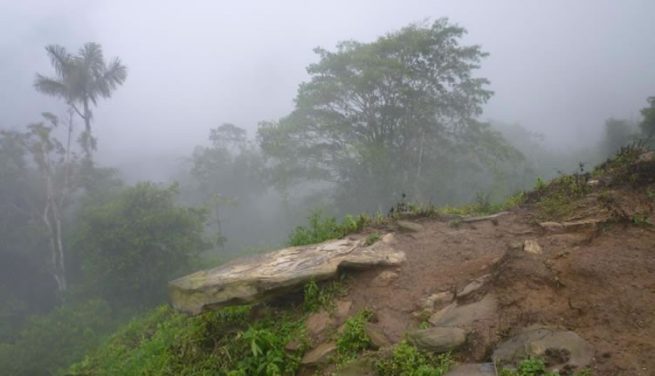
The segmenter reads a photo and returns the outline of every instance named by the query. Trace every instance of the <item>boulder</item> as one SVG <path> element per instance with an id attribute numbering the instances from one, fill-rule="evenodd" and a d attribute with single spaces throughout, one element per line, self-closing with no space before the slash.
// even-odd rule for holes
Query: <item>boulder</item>
<path id="1" fill-rule="evenodd" d="M 475 322 L 480 321 L 493 321 L 495 316 L 497 305 L 497 301 L 495 297 L 487 294 L 484 298 L 477 302 L 460 306 L 456 303 L 450 304 L 430 317 L 429 322 L 435 326 L 440 327 L 450 327 L 469 328 L 473 327 Z"/>
<path id="2" fill-rule="evenodd" d="M 432 311 L 435 307 L 439 307 L 449 303 L 454 299 L 453 293 L 448 291 L 441 292 L 432 294 L 423 300 L 421 305 L 425 310 Z"/>
<path id="3" fill-rule="evenodd" d="M 321 311 L 316 313 L 311 314 L 306 320 L 305 325 L 307 332 L 310 336 L 317 336 L 330 326 L 334 325 L 334 320 L 331 318 L 329 313 L 325 311 Z"/>
<path id="4" fill-rule="evenodd" d="M 533 326 L 525 329 L 517 335 L 500 344 L 493 353 L 492 358 L 499 365 L 515 364 L 521 360 L 531 356 L 543 358 L 549 367 L 581 369 L 591 364 L 594 352 L 590 344 L 574 332 L 551 327 L 539 326 Z"/>
<path id="5" fill-rule="evenodd" d="M 480 290 L 486 283 L 491 278 L 491 274 L 487 274 L 476 279 L 471 282 L 463 288 L 457 292 L 457 298 L 464 298 Z"/>
<path id="6" fill-rule="evenodd" d="M 301 364 L 306 365 L 315 365 L 320 364 L 327 363 L 336 351 L 336 343 L 332 342 L 327 342 L 319 345 L 315 348 L 306 353 L 301 360 Z"/>
<path id="7" fill-rule="evenodd" d="M 368 323 L 366 325 L 365 330 L 371 342 L 373 349 L 377 349 L 389 346 L 391 343 L 385 334 L 380 326 L 374 323 Z"/>
<path id="8" fill-rule="evenodd" d="M 436 328 L 420 329 L 409 332 L 407 335 L 409 341 L 418 348 L 427 351 L 438 353 L 448 352 L 457 348 L 466 342 L 466 332 L 464 329 L 453 327 L 434 327 Z"/>
<path id="9" fill-rule="evenodd" d="M 335 276 L 341 267 L 357 268 L 369 268 L 377 266 L 396 266 L 404 262 L 406 257 L 404 253 L 395 249 L 390 245 L 394 237 L 386 236 L 381 240 L 367 247 L 364 239 L 357 240 L 345 239 L 328 241 L 320 244 L 287 248 L 256 256 L 236 260 L 216 268 L 197 272 L 177 279 L 169 283 L 169 292 L 171 303 L 177 310 L 192 314 L 198 314 L 206 310 L 222 306 L 258 302 L 301 287 L 310 280 L 324 280 Z"/>

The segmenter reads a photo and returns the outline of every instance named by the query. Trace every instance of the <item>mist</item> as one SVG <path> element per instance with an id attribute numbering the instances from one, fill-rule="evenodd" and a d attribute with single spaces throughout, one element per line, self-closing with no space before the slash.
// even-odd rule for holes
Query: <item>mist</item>
<path id="1" fill-rule="evenodd" d="M 153 161 L 187 155 L 194 146 L 205 142 L 208 128 L 229 121 L 253 132 L 260 121 L 280 118 L 290 111 L 298 84 L 307 79 L 305 68 L 316 60 L 313 47 L 333 48 L 339 40 L 368 41 L 415 21 L 445 17 L 469 30 L 464 42 L 479 45 L 491 55 L 483 62 L 479 75 L 489 78 L 494 95 L 484 108 L 483 118 L 521 124 L 525 128 L 543 134 L 548 146 L 565 149 L 596 143 L 604 120 L 610 117 L 635 119 L 655 80 L 655 41 L 649 16 L 655 8 L 650 1 L 598 1 L 564 2 L 509 1 L 499 4 L 480 1 L 410 1 L 404 2 L 380 1 L 313 3 L 294 1 L 279 3 L 253 2 L 224 3 L 196 2 L 182 6 L 174 2 L 143 2 L 27 1 L 5 3 L 2 7 L 2 25 L 0 69 L 0 110 L 3 114 L 2 127 L 21 127 L 43 111 L 62 112 L 62 103 L 34 92 L 32 85 L 35 72 L 47 72 L 50 68 L 43 49 L 45 45 L 56 43 L 74 50 L 89 40 L 101 44 L 107 55 L 120 57 L 128 67 L 130 76 L 124 87 L 96 111 L 96 132 L 100 141 L 98 159 L 104 163 L 127 167 L 138 161 Z M 146 178 L 163 179 L 164 172 L 156 172 L 146 164 L 142 170 L 131 174 Z"/>
<path id="2" fill-rule="evenodd" d="M 338 237 L 400 211 L 444 210 L 452 215 L 517 206 L 534 187 L 566 173 L 589 177 L 592 168 L 625 147 L 652 148 L 655 137 L 655 2 L 647 0 L 527 1 L 301 1 L 180 2 L 170 1 L 0 1 L 0 309 L 0 373 L 27 375 L 62 372 L 130 318 L 165 302 L 167 281 L 195 270 L 213 267 L 236 257 Z M 65 355 L 40 356 L 33 326 L 73 328 L 70 333 L 51 335 L 68 343 L 42 345 L 60 349 Z M 79 338 L 89 327 L 96 335 Z"/>

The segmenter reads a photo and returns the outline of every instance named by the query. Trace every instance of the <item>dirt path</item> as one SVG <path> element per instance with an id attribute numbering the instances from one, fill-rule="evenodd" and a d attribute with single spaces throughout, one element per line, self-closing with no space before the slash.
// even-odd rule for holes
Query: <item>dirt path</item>
<path id="1" fill-rule="evenodd" d="M 374 270 L 354 274 L 347 299 L 352 301 L 354 310 L 368 308 L 376 313 L 379 325 L 392 342 L 401 340 L 408 329 L 416 328 L 421 321 L 422 302 L 432 294 L 444 291 L 456 292 L 481 275 L 492 275 L 483 290 L 497 297 L 498 307 L 495 319 L 479 324 L 477 335 L 467 341 L 467 347 L 457 355 L 462 361 L 488 361 L 494 346 L 517 330 L 532 324 L 556 325 L 576 332 L 593 346 L 595 354 L 593 365 L 594 375 L 655 375 L 655 249 L 655 231 L 651 228 L 617 224 L 594 230 L 581 229 L 576 232 L 549 233 L 540 228 L 528 210 L 518 209 L 496 219 L 454 226 L 446 221 L 418 219 L 425 229 L 418 232 L 396 232 L 395 246 L 407 253 L 407 262 L 399 268 L 382 271 Z M 534 240 L 541 246 L 543 254 L 534 255 L 523 252 L 521 246 L 525 240 Z"/>

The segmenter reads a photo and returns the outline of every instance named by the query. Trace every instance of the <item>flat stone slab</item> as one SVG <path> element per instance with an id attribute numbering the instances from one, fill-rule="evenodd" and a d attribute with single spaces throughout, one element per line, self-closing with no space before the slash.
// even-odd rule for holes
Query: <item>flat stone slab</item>
<path id="1" fill-rule="evenodd" d="M 429 319 L 430 323 L 438 327 L 456 327 L 468 329 L 474 326 L 475 322 L 480 321 L 492 321 L 495 315 L 497 306 L 497 300 L 493 295 L 488 295 L 479 301 L 461 306 L 456 303 L 452 303 L 434 314 Z"/>
<path id="2" fill-rule="evenodd" d="M 434 327 L 436 328 L 418 329 L 407 333 L 408 340 L 417 347 L 424 350 L 439 353 L 447 352 L 457 348 L 466 342 L 466 332 L 464 329 L 453 327 Z"/>
<path id="3" fill-rule="evenodd" d="M 515 364 L 520 360 L 532 356 L 544 358 L 550 365 L 567 366 L 577 369 L 582 369 L 591 363 L 594 352 L 590 344 L 574 332 L 546 326 L 533 326 L 525 329 L 517 335 L 500 344 L 493 353 L 492 358 L 498 365 Z"/>
<path id="4" fill-rule="evenodd" d="M 387 234 L 379 241 L 369 246 L 365 244 L 365 239 L 354 240 L 348 239 L 334 240 L 314 245 L 292 247 L 248 258 L 238 259 L 216 268 L 197 272 L 169 282 L 169 292 L 171 303 L 175 309 L 191 314 L 198 314 L 204 311 L 223 306 L 257 302 L 300 287 L 310 280 L 323 280 L 335 276 L 341 267 L 358 268 L 369 268 L 377 266 L 395 266 L 405 262 L 406 254 L 393 248 L 393 234 Z"/>

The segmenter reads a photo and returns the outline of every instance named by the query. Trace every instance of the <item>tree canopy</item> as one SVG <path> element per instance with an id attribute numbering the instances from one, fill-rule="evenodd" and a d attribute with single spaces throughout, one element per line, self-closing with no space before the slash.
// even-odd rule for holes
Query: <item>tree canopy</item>
<path id="1" fill-rule="evenodd" d="M 481 107 L 491 96 L 486 79 L 475 77 L 474 72 L 486 54 L 477 46 L 461 45 L 464 29 L 441 19 L 431 24 L 414 24 L 369 43 L 350 41 L 339 43 L 335 52 L 318 48 L 319 63 L 309 65 L 310 80 L 300 85 L 293 113 L 277 122 L 263 123 L 258 130 L 262 150 L 272 159 L 277 183 L 283 186 L 306 180 L 321 180 L 338 184 L 344 203 L 348 197 L 366 197 L 369 202 L 354 207 L 371 209 L 380 203 L 389 203 L 403 191 L 420 200 L 432 199 L 445 185 L 438 182 L 447 172 L 455 174 L 462 166 L 458 159 L 476 165 L 489 162 L 489 156 L 502 158 L 517 153 L 486 125 L 474 120 L 481 112 Z"/>
<path id="2" fill-rule="evenodd" d="M 109 98 L 114 90 L 127 79 L 127 69 L 121 62 L 119 58 L 113 58 L 106 64 L 100 44 L 90 42 L 85 44 L 79 51 L 77 55 L 70 54 L 64 47 L 57 45 L 50 45 L 45 48 L 55 72 L 55 77 L 49 77 L 37 73 L 34 85 L 39 92 L 64 99 L 85 122 L 85 131 L 82 135 L 82 142 L 88 152 L 96 146 L 91 134 L 91 124 L 92 116 L 91 105 L 96 106 L 99 98 Z"/>

